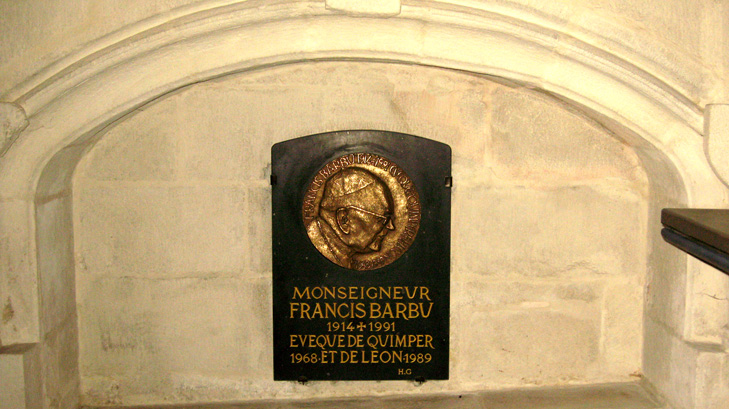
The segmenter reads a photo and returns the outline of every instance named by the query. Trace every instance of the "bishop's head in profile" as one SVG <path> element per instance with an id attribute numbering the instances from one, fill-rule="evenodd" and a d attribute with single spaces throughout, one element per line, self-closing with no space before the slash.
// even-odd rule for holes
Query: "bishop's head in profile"
<path id="1" fill-rule="evenodd" d="M 323 255 L 334 263 L 346 268 L 352 268 L 353 256 L 359 253 L 369 253 L 379 251 L 383 240 L 388 233 L 395 229 L 393 214 L 394 207 L 392 195 L 388 187 L 376 176 L 365 169 L 350 167 L 341 170 L 333 175 L 326 181 L 317 216 L 307 228 L 307 232 L 312 242 Z"/>

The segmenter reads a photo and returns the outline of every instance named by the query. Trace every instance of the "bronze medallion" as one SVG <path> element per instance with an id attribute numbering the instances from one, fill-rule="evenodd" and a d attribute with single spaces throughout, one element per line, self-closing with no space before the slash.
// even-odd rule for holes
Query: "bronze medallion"
<path id="1" fill-rule="evenodd" d="M 384 157 L 369 153 L 352 153 L 333 160 L 320 169 L 315 175 L 305 194 L 302 207 L 304 224 L 311 242 L 323 256 L 339 266 L 354 270 L 373 270 L 386 266 L 401 257 L 414 241 L 421 221 L 421 207 L 418 193 L 408 175 L 394 162 Z"/>

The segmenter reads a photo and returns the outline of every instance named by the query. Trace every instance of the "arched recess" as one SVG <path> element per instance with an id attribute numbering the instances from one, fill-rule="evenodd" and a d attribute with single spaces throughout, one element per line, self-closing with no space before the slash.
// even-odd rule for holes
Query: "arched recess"
<path id="1" fill-rule="evenodd" d="M 9 276 L 1 283 L 13 301 L 14 318 L 0 324 L 1 345 L 41 342 L 41 360 L 48 369 L 45 381 L 46 395 L 72 396 L 77 381 L 62 381 L 75 373 L 73 362 L 77 355 L 70 189 L 74 167 L 102 129 L 141 105 L 186 85 L 233 73 L 295 62 L 319 60 L 354 60 L 417 64 L 498 77 L 551 94 L 579 108 L 635 147 L 651 177 L 651 267 L 655 292 L 669 300 L 668 305 L 648 308 L 663 336 L 681 339 L 688 331 L 684 322 L 686 311 L 686 268 L 696 270 L 701 267 L 678 256 L 665 257 L 658 235 L 658 210 L 664 206 L 726 206 L 729 195 L 704 158 L 701 110 L 677 90 L 645 70 L 628 55 L 616 55 L 594 47 L 564 29 L 517 10 L 500 13 L 439 3 L 404 3 L 400 15 L 388 18 L 356 18 L 327 10 L 321 2 L 244 2 L 191 12 L 168 21 L 139 25 L 137 32 L 114 34 L 65 61 L 60 69 L 16 89 L 15 103 L 25 108 L 30 124 L 17 138 L 0 160 L 0 237 L 3 247 L 0 259 Z"/>

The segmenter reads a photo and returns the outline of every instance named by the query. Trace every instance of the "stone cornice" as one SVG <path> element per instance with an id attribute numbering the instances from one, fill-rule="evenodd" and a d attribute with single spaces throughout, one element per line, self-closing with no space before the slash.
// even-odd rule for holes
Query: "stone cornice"
<path id="1" fill-rule="evenodd" d="M 22 107 L 14 103 L 0 102 L 0 156 L 1 158 L 17 137 L 20 132 L 28 126 L 28 120 Z"/>
<path id="2" fill-rule="evenodd" d="M 667 111 L 700 133 L 704 130 L 701 108 L 688 96 L 693 85 L 676 74 L 676 70 L 651 60 L 605 35 L 590 31 L 569 21 L 504 2 L 454 1 L 448 2 L 403 2 L 400 14 L 387 19 L 388 23 L 415 24 L 423 27 L 422 37 L 413 40 L 409 49 L 363 40 L 361 46 L 354 45 L 346 49 L 332 45 L 308 43 L 291 38 L 293 44 L 300 44 L 298 55 L 303 59 L 372 58 L 440 66 L 450 65 L 483 73 L 509 77 L 498 64 L 478 64 L 479 56 L 474 56 L 474 67 L 464 63 L 464 58 L 448 63 L 422 49 L 430 39 L 424 27 L 434 30 L 469 30 L 476 37 L 506 36 L 525 47 L 535 47 L 535 58 L 541 58 L 545 52 L 553 57 L 566 58 L 613 78 L 648 98 L 658 102 Z M 293 26 L 302 21 L 318 22 L 348 18 L 340 12 L 327 9 L 323 1 L 254 1 L 245 2 L 213 1 L 202 3 L 143 21 L 104 37 L 54 64 L 7 93 L 4 99 L 15 101 L 24 107 L 30 116 L 75 87 L 119 66 L 174 45 L 212 37 L 223 31 L 272 24 L 285 25 L 288 21 Z M 522 79 L 538 87 L 550 88 L 550 79 L 543 72 L 522 72 Z M 266 55 L 262 60 L 268 65 L 292 60 L 292 54 Z M 685 57 L 681 64 L 692 70 L 698 70 L 701 66 Z M 205 80 L 205 74 L 198 73 L 191 81 Z M 239 64 L 229 69 L 245 69 L 247 64 Z M 382 25 L 369 19 L 374 29 Z M 546 69 L 553 61 L 543 61 Z M 208 77 L 215 76 L 215 72 L 207 72 Z M 520 75 L 515 71 L 511 77 Z"/>
<path id="3" fill-rule="evenodd" d="M 400 15 L 387 17 L 357 17 L 326 9 L 324 1 L 256 0 L 242 2 L 220 1 L 207 2 L 178 11 L 174 15 L 146 20 L 103 38 L 57 64 L 5 95 L 24 108 L 33 128 L 32 144 L 26 144 L 13 155 L 40 155 L 36 165 L 13 165 L 12 174 L 0 172 L 0 185 L 6 177 L 18 180 L 19 175 L 32 173 L 25 195 L 39 176 L 40 169 L 18 169 L 42 164 L 62 147 L 78 143 L 116 119 L 151 100 L 188 85 L 237 72 L 305 61 L 362 60 L 424 65 L 497 77 L 550 93 L 611 126 L 618 126 L 636 146 L 648 144 L 671 160 L 685 182 L 689 197 L 695 197 L 692 186 L 709 186 L 717 182 L 705 159 L 696 163 L 697 143 L 703 132 L 703 114 L 679 78 L 667 74 L 671 69 L 655 68 L 647 60 L 571 23 L 505 2 L 487 2 L 456 0 L 449 2 L 402 2 Z M 5 154 L 6 163 L 12 148 Z M 715 200 L 703 195 L 708 202 Z"/>
<path id="4" fill-rule="evenodd" d="M 729 186 L 729 104 L 712 104 L 706 106 L 705 133 L 705 147 L 707 157 L 714 171 L 725 185 Z"/>

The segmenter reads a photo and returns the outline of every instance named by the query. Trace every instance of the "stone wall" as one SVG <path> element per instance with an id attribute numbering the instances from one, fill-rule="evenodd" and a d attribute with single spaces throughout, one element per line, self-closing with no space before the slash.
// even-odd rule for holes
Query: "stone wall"
<path id="1" fill-rule="evenodd" d="M 275 397 L 340 396 L 630 381 L 640 374 L 647 250 L 648 180 L 633 147 L 552 97 L 474 76 L 438 69 L 393 64 L 332 62 L 297 64 L 232 76 L 190 86 L 140 108 L 112 125 L 82 160 L 73 180 L 73 210 L 82 402 L 93 404 L 142 404 Z M 377 129 L 409 133 L 449 143 L 453 149 L 451 380 L 427 383 L 418 388 L 407 382 L 314 383 L 305 386 L 272 380 L 270 197 L 270 146 L 276 142 L 310 134 L 345 129 Z"/>
<path id="2" fill-rule="evenodd" d="M 442 3 L 448 7 L 470 7 L 475 12 L 503 12 L 507 15 L 522 13 L 529 16 L 528 21 L 546 21 L 549 25 L 562 26 L 577 36 L 590 32 L 597 35 L 592 44 L 613 51 L 628 51 L 640 57 L 646 69 L 659 68 L 665 74 L 662 79 L 677 86 L 695 101 L 703 101 L 719 95 L 728 95 L 727 88 L 716 76 L 727 75 L 727 66 L 712 45 L 721 35 L 722 15 L 726 15 L 726 5 L 712 0 L 563 0 L 546 2 L 534 0 L 450 0 Z M 0 15 L 5 16 L 5 28 L 1 31 L 0 52 L 0 95 L 16 96 L 27 90 L 21 83 L 35 74 L 41 80 L 54 72 L 54 64 L 88 46 L 99 48 L 106 46 L 116 37 L 154 26 L 162 21 L 195 12 L 212 10 L 239 2 L 239 0 L 126 0 L 123 5 L 111 0 L 27 0 L 0 2 Z M 263 9 L 283 2 L 267 0 L 248 0 Z M 325 1 L 284 0 L 289 3 L 320 4 Z M 358 4 L 354 2 L 328 0 L 336 9 L 336 3 Z M 402 7 L 407 8 L 418 3 L 402 1 Z M 400 3 L 395 0 L 383 3 Z M 358 6 L 366 11 L 368 6 Z"/>
<path id="3" fill-rule="evenodd" d="M 267 315 L 268 255 L 253 252 L 269 235 L 266 228 L 266 162 L 270 144 L 301 135 L 350 128 L 389 129 L 442 140 L 454 146 L 454 292 L 453 343 L 461 354 L 453 356 L 452 381 L 422 386 L 418 392 L 624 380 L 641 355 L 631 331 L 614 322 L 642 324 L 644 378 L 673 408 L 724 409 L 729 398 L 728 277 L 668 246 L 659 236 L 661 207 L 728 207 L 728 173 L 721 153 L 729 138 L 720 115 L 729 105 L 729 2 L 710 0 L 448 0 L 436 2 L 387 0 L 128 0 L 31 0 L 0 3 L 0 182 L 0 365 L 16 402 L 24 384 L 27 407 L 75 408 L 81 381 L 86 402 L 235 399 L 251 396 L 323 396 L 416 391 L 411 385 L 392 383 L 298 385 L 270 383 L 267 316 L 243 327 L 232 312 Z M 543 322 L 584 329 L 569 356 L 553 347 L 544 352 L 505 325 L 511 321 L 532 329 Z M 321 61 L 403 62 L 411 74 L 396 74 L 394 64 L 378 75 L 359 69 L 354 83 L 343 73 L 295 74 L 275 65 Z M 577 369 L 569 372 L 548 361 L 541 374 L 523 362 L 542 363 L 547 351 Z M 412 66 L 428 66 L 499 77 L 501 86 L 471 77 Z M 521 357 L 494 353 L 494 336 L 521 347 Z M 615 259 L 615 250 L 638 214 L 644 228 L 630 233 L 627 251 Z M 219 350 L 246 355 L 245 363 L 209 353 L 208 343 L 229 344 Z M 476 222 L 487 204 L 502 219 L 490 229 Z M 539 230 L 529 242 L 519 238 L 521 226 L 554 228 L 559 239 Z M 72 187 L 74 167 L 100 135 L 99 145 L 85 163 Z M 645 315 L 636 321 L 632 299 L 645 293 Z M 569 242 L 571 234 L 599 232 L 594 242 Z M 562 332 L 543 332 L 551 346 L 566 340 Z M 642 159 L 638 166 L 632 154 L 612 160 L 625 145 Z M 595 226 L 586 214 L 602 215 L 606 230 Z M 269 70 L 237 78 L 222 76 L 254 69 Z M 214 301 L 224 294 L 240 303 L 222 306 Z M 538 115 L 518 115 L 552 106 L 552 111 Z M 230 295 L 230 285 L 240 289 L 247 299 Z M 554 212 L 549 201 L 575 211 Z M 327 85 L 311 78 L 340 78 Z M 251 339 L 241 350 L 239 332 Z M 226 317 L 210 327 L 210 316 Z M 614 213 L 634 211 L 623 220 Z M 572 253 L 556 250 L 569 243 Z M 583 209 L 589 198 L 599 204 Z"/>

